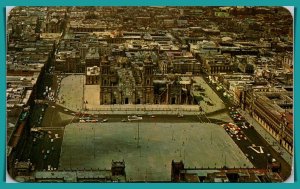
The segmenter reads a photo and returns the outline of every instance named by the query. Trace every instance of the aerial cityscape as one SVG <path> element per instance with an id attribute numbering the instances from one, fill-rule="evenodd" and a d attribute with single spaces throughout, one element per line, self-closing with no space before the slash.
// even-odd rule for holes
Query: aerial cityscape
<path id="1" fill-rule="evenodd" d="M 199 182 L 204 183 L 227 182 L 257 183 L 264 182 L 285 182 L 293 173 L 294 148 L 293 115 L 293 17 L 287 9 L 282 7 L 192 7 L 158 7 L 89 7 L 15 7 L 7 13 L 6 30 L 7 41 L 6 54 L 6 103 L 7 139 L 6 158 L 7 176 L 18 182 L 166 182 Z"/>

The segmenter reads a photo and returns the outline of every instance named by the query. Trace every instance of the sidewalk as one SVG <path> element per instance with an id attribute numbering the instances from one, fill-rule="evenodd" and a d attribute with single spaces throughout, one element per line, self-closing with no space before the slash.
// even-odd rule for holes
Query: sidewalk
<path id="1" fill-rule="evenodd" d="M 293 155 L 292 155 L 283 147 L 279 145 L 278 141 L 275 140 L 260 124 L 253 118 L 249 115 L 249 113 L 240 109 L 238 109 L 238 111 L 249 123 L 253 125 L 255 129 L 274 149 L 275 150 L 279 153 L 281 153 L 283 158 L 286 161 L 291 165 L 293 164 Z"/>
<path id="2" fill-rule="evenodd" d="M 128 115 L 135 114 L 171 114 L 175 115 L 179 113 L 181 114 L 188 115 L 195 115 L 199 114 L 199 106 L 197 105 L 156 105 L 158 104 L 153 105 L 145 104 L 147 105 L 137 104 L 139 105 L 133 104 L 120 105 L 114 104 L 116 105 L 100 105 L 96 108 L 87 108 L 86 111 L 105 114 L 105 113 L 109 114 L 113 113 L 114 114 L 130 114 Z"/>

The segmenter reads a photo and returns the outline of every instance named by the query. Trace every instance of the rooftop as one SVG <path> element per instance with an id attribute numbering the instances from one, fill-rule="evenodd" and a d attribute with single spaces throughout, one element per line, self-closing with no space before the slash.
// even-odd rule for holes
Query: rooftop
<path id="1" fill-rule="evenodd" d="M 91 76 L 95 75 L 95 76 L 100 74 L 100 67 L 96 66 L 92 67 L 87 67 L 87 74 L 85 75 Z"/>

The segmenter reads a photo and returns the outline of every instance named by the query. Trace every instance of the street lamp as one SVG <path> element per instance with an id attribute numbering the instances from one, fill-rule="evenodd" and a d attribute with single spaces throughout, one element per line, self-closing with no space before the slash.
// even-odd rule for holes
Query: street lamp
<path id="1" fill-rule="evenodd" d="M 138 122 L 138 129 L 137 127 L 138 131 L 137 136 L 138 134 L 137 139 L 137 148 L 140 148 L 139 139 L 140 139 L 139 134 L 140 130 L 139 132 L 139 119 Z"/>

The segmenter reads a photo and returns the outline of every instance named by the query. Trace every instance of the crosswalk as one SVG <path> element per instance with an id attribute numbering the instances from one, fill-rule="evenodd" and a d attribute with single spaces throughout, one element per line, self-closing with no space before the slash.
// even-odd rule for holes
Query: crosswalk
<path id="1" fill-rule="evenodd" d="M 205 116 L 196 115 L 200 122 L 203 123 L 211 123 L 211 121 L 207 118 L 208 117 L 204 115 L 206 114 L 202 114 Z"/>

